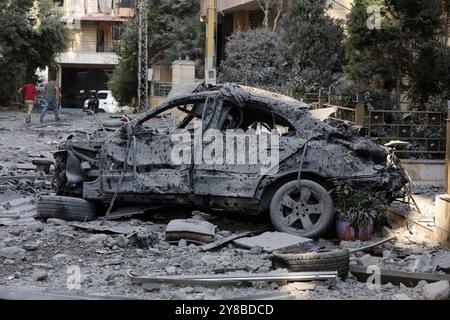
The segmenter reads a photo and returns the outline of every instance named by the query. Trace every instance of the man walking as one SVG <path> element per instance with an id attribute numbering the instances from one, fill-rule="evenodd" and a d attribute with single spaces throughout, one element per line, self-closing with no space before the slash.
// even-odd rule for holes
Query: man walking
<path id="1" fill-rule="evenodd" d="M 55 81 L 51 80 L 46 84 L 45 89 L 45 102 L 40 118 L 40 122 L 42 123 L 45 115 L 47 112 L 49 106 L 53 111 L 55 115 L 55 120 L 58 121 L 60 120 L 58 107 L 57 100 L 61 97 L 60 90 Z"/>
<path id="2" fill-rule="evenodd" d="M 29 124 L 31 123 L 31 115 L 33 107 L 35 102 L 36 94 L 36 88 L 34 84 L 30 83 L 25 83 L 18 91 L 19 93 L 23 91 L 24 98 L 24 102 L 26 107 L 26 123 Z"/>

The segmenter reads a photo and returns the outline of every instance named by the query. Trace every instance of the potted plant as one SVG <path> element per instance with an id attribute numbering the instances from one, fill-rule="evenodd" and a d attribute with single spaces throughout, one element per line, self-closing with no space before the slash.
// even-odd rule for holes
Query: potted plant
<path id="1" fill-rule="evenodd" d="M 385 207 L 385 192 L 379 191 L 374 191 L 369 188 L 364 188 L 355 190 L 350 182 L 341 180 L 335 182 L 336 187 L 335 192 L 335 203 L 337 211 L 336 229 L 338 237 L 342 240 L 353 241 L 358 240 L 366 241 L 370 240 L 372 234 L 375 221 L 383 215 L 383 210 Z"/>

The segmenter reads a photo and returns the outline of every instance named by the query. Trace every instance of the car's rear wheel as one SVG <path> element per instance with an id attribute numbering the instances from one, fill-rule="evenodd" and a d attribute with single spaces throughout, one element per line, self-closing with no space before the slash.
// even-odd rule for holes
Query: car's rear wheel
<path id="1" fill-rule="evenodd" d="M 332 224 L 334 217 L 334 210 L 333 201 L 327 190 L 319 184 L 310 180 L 295 180 L 287 183 L 281 186 L 276 192 L 271 200 L 270 209 L 271 220 L 274 226 L 278 231 L 285 232 L 305 237 L 313 238 L 317 238 L 323 235 L 329 228 Z"/>

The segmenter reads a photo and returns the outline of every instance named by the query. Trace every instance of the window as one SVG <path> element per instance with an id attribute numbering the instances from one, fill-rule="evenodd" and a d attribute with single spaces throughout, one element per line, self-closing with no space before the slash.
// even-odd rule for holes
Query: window
<path id="1" fill-rule="evenodd" d="M 152 115 L 150 119 L 142 124 L 142 127 L 147 130 L 151 130 L 156 135 L 169 134 L 177 129 L 185 129 L 190 131 L 202 125 L 202 118 L 204 103 L 204 101 L 201 102 L 188 102 L 174 106 L 168 109 L 164 110 Z"/>
<path id="2" fill-rule="evenodd" d="M 98 94 L 98 99 L 103 100 L 107 99 L 108 95 L 108 93 L 103 92 Z"/>
<path id="3" fill-rule="evenodd" d="M 130 8 L 134 7 L 134 0 L 120 0 L 120 7 L 125 8 Z"/>
<path id="4" fill-rule="evenodd" d="M 232 129 L 241 129 L 245 131 L 249 129 L 255 130 L 257 134 L 266 133 L 270 133 L 275 129 L 279 135 L 287 136 L 291 136 L 295 134 L 295 129 L 288 121 L 268 108 L 255 105 L 246 105 L 240 111 L 240 108 L 236 106 L 230 108 L 225 120 L 221 126 L 221 130 Z"/>
<path id="5" fill-rule="evenodd" d="M 166 82 L 156 81 L 153 84 L 153 95 L 156 96 L 164 97 L 168 96 L 168 95 L 172 88 L 172 84 L 170 82 Z"/>

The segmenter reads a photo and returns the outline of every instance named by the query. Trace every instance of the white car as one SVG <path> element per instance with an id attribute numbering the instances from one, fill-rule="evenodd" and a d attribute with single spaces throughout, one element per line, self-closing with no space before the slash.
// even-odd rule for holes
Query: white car
<path id="1" fill-rule="evenodd" d="M 100 90 L 97 94 L 99 102 L 99 107 L 98 107 L 100 112 L 113 113 L 118 113 L 122 111 L 122 109 L 119 103 L 114 97 L 111 90 Z M 88 99 L 84 101 L 83 109 L 88 109 Z"/>

